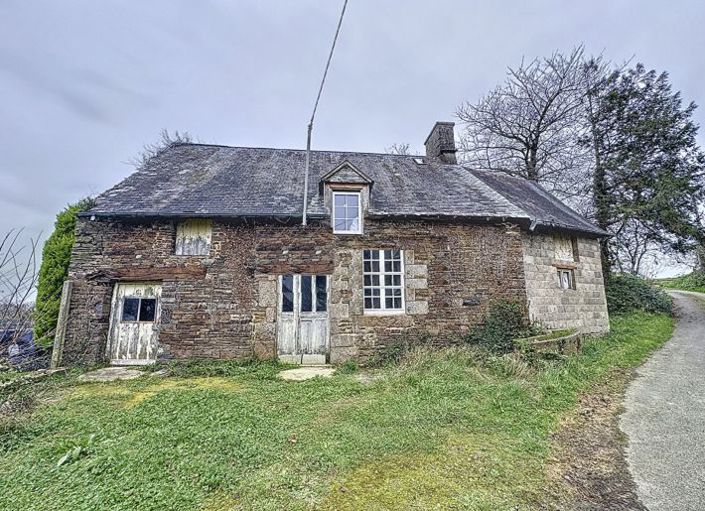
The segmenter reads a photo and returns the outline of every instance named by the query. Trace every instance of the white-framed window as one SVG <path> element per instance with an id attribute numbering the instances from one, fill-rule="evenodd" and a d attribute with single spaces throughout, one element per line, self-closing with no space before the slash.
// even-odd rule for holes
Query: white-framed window
<path id="1" fill-rule="evenodd" d="M 574 270 L 570 269 L 560 269 L 557 270 L 558 274 L 559 286 L 562 289 L 575 289 L 575 285 Z"/>
<path id="2" fill-rule="evenodd" d="M 362 234 L 362 217 L 361 192 L 350 192 L 332 191 L 333 213 L 332 218 L 333 232 L 339 234 Z"/>
<path id="3" fill-rule="evenodd" d="M 365 312 L 374 313 L 403 313 L 405 305 L 404 301 L 403 250 L 363 250 L 363 295 Z"/>

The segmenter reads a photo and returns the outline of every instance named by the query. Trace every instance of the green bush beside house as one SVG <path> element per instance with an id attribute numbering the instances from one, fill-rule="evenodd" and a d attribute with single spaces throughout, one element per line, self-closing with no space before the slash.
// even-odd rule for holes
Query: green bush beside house
<path id="1" fill-rule="evenodd" d="M 75 238 L 76 213 L 89 209 L 93 204 L 93 199 L 87 198 L 68 206 L 57 214 L 53 232 L 47 239 L 43 247 L 42 258 L 38 279 L 36 300 L 34 314 L 34 336 L 37 343 L 43 346 L 50 346 L 53 341 L 53 333 L 56 327 L 60 303 L 62 286 L 68 274 L 71 253 Z"/>
<path id="2" fill-rule="evenodd" d="M 663 313 L 672 314 L 672 300 L 664 291 L 642 278 L 631 274 L 612 274 L 606 284 L 606 294 L 609 314 L 623 314 L 635 311 L 643 311 L 653 313 Z"/>

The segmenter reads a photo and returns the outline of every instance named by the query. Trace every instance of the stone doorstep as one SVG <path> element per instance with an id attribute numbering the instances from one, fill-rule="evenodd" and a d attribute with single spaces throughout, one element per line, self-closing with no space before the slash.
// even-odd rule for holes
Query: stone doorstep
<path id="1" fill-rule="evenodd" d="M 78 380 L 82 382 L 109 382 L 119 380 L 129 380 L 137 378 L 146 374 L 142 371 L 123 366 L 112 366 L 88 372 L 83 374 L 78 377 Z"/>
<path id="2" fill-rule="evenodd" d="M 317 377 L 328 378 L 334 374 L 335 370 L 336 369 L 327 364 L 325 365 L 308 365 L 282 371 L 277 375 L 282 379 L 290 381 L 303 381 Z"/>

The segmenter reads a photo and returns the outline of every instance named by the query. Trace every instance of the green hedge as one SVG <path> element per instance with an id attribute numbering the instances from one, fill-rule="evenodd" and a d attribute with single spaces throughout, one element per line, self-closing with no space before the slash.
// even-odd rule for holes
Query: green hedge
<path id="1" fill-rule="evenodd" d="M 611 314 L 621 314 L 641 310 L 647 312 L 657 312 L 672 313 L 672 300 L 663 290 L 653 285 L 644 279 L 630 274 L 617 274 L 610 276 L 607 282 L 606 289 L 608 309 Z"/>
<path id="2" fill-rule="evenodd" d="M 58 317 L 61 291 L 64 281 L 67 277 L 71 253 L 75 237 L 76 214 L 93 206 L 93 199 L 83 199 L 77 203 L 69 206 L 57 214 L 53 232 L 45 242 L 42 254 L 42 261 L 38 277 L 37 294 L 34 315 L 34 336 L 37 342 L 45 347 L 51 345 Z"/>

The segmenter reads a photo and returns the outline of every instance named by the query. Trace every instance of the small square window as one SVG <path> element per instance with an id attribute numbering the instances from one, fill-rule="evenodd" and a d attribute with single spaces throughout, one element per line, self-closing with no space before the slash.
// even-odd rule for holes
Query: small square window
<path id="1" fill-rule="evenodd" d="M 156 299 L 152 298 L 142 298 L 140 304 L 139 321 L 145 321 L 150 322 L 155 320 L 156 308 Z"/>
<path id="2" fill-rule="evenodd" d="M 332 221 L 334 233 L 345 234 L 362 234 L 362 223 L 361 200 L 359 192 L 333 192 L 333 214 Z"/>
<path id="3" fill-rule="evenodd" d="M 122 316 L 121 321 L 138 321 L 139 307 L 140 298 L 124 298 L 123 303 Z"/>
<path id="4" fill-rule="evenodd" d="M 564 289 L 575 289 L 574 271 L 570 269 L 558 269 L 559 288 Z"/>

